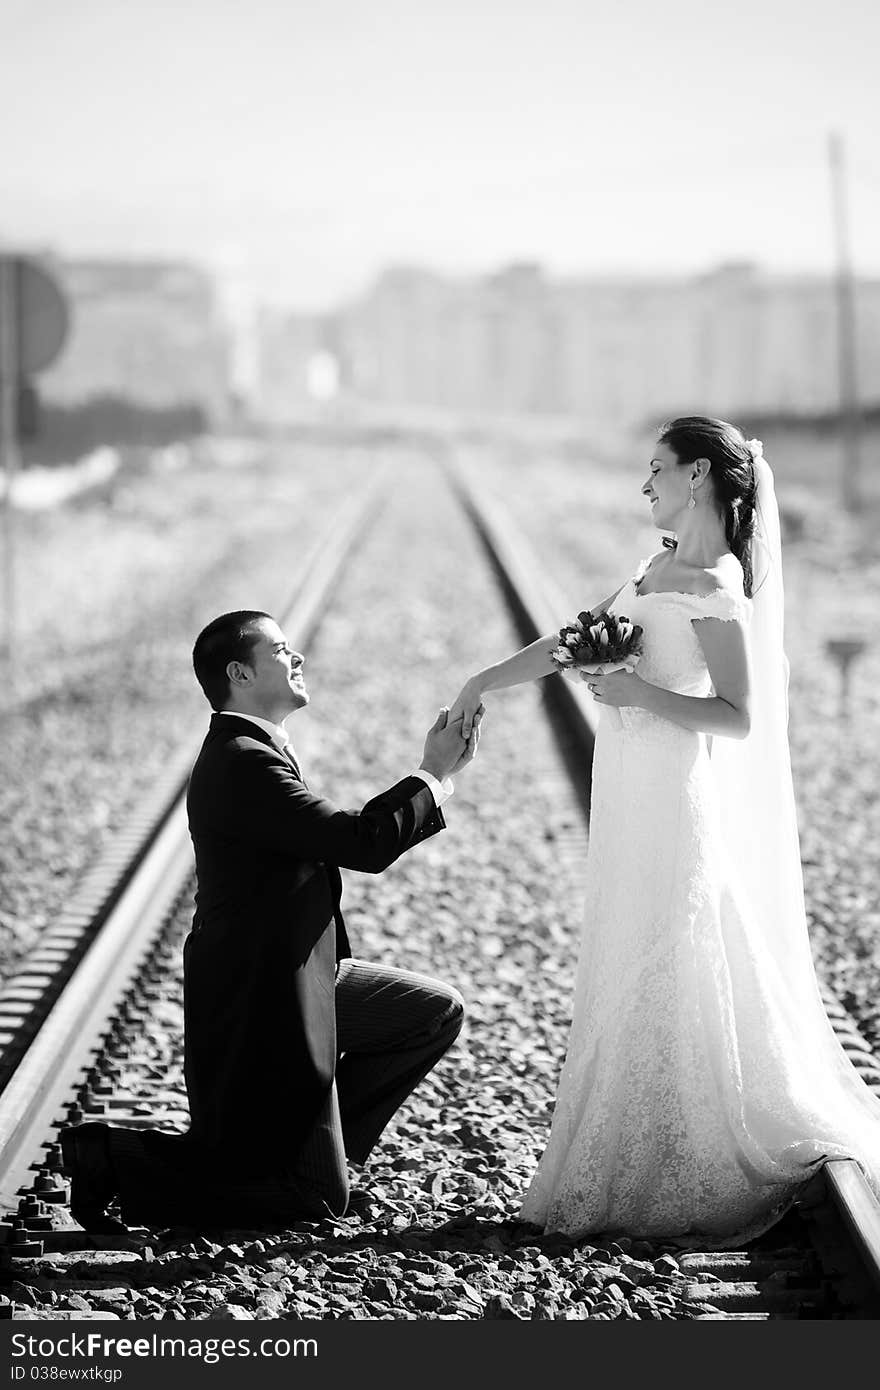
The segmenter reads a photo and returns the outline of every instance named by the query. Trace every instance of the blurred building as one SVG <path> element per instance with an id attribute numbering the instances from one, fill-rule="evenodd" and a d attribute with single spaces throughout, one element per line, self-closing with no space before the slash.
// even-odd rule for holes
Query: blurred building
<path id="1" fill-rule="evenodd" d="M 56 259 L 49 266 L 67 292 L 71 308 L 71 330 L 67 344 L 54 365 L 40 377 L 40 392 L 49 401 L 71 406 L 98 396 L 112 395 L 138 405 L 157 407 L 199 404 L 211 421 L 224 418 L 228 409 L 232 341 L 219 303 L 215 281 L 207 272 L 192 264 L 158 261 Z"/>
<path id="2" fill-rule="evenodd" d="M 264 308 L 258 318 L 258 387 L 255 397 L 255 410 L 263 420 L 271 424 L 281 423 L 302 417 L 335 393 L 335 374 L 341 356 L 337 321 L 333 315 L 304 315 Z"/>
<path id="3" fill-rule="evenodd" d="M 343 388 L 355 397 L 383 403 L 471 411 L 573 414 L 597 421 L 638 422 L 687 408 L 732 415 L 785 411 L 809 413 L 833 410 L 837 402 L 837 328 L 834 286 L 829 276 L 771 275 L 750 264 L 733 264 L 699 276 L 547 278 L 536 264 L 520 264 L 484 278 L 448 278 L 414 267 L 386 271 L 363 298 L 338 315 L 337 342 Z M 880 281 L 859 281 L 856 291 L 862 399 L 880 403 Z"/>

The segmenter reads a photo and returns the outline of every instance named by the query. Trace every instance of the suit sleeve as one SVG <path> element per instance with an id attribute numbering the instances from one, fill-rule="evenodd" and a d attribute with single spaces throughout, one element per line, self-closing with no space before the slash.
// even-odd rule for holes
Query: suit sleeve
<path id="1" fill-rule="evenodd" d="M 342 810 L 307 790 L 273 749 L 252 746 L 234 751 L 227 771 L 227 789 L 223 799 L 225 829 L 233 828 L 237 836 L 281 852 L 369 873 L 380 873 L 409 848 L 446 827 L 442 812 L 435 804 L 431 790 L 421 778 L 410 776 L 365 804 L 361 811 Z M 232 826 L 229 819 L 229 808 L 234 808 Z"/>

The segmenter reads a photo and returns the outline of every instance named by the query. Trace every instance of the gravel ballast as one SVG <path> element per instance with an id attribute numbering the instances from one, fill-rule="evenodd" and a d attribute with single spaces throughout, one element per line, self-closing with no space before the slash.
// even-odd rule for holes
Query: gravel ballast
<path id="1" fill-rule="evenodd" d="M 288 602 L 299 562 L 351 488 L 357 488 L 376 460 L 363 450 L 338 451 L 329 469 L 326 449 L 256 445 L 225 456 L 207 442 L 189 454 L 186 467 L 166 472 L 163 456 L 119 474 L 104 490 L 52 511 L 17 516 L 18 621 L 14 664 L 0 657 L 0 718 L 4 732 L 0 752 L 0 880 L 0 974 L 4 979 L 66 900 L 71 888 L 200 721 L 205 703 L 192 675 L 190 652 L 199 628 L 224 609 L 273 607 Z"/>
<path id="2" fill-rule="evenodd" d="M 354 1185 L 358 1190 L 347 1218 L 286 1232 L 154 1237 L 147 1254 L 68 1251 L 22 1267 L 12 1298 L 19 1316 L 106 1316 L 152 1318 L 618 1319 L 718 1316 L 699 1294 L 709 1283 L 661 1248 L 620 1242 L 604 1247 L 543 1234 L 517 1221 L 519 1205 L 546 1138 L 567 1032 L 579 932 L 585 829 L 546 725 L 537 687 L 527 685 L 490 701 L 478 760 L 459 780 L 447 811 L 448 828 L 377 878 L 347 874 L 345 912 L 357 955 L 439 975 L 460 987 L 467 1003 L 466 1028 L 454 1048 L 401 1109 Z M 441 703 L 451 702 L 466 675 L 516 642 L 477 545 L 443 483 L 425 463 L 412 459 L 387 511 L 355 562 L 306 664 L 312 705 L 289 722 L 309 782 L 342 805 L 358 805 L 418 762 L 426 730 Z M 171 1088 L 181 1089 L 179 977 L 157 1016 L 150 1044 Z M 394 555 L 395 592 L 388 594 L 388 555 Z"/>
<path id="3" fill-rule="evenodd" d="M 356 955 L 441 975 L 463 991 L 467 1007 L 465 1029 L 457 1044 L 398 1113 L 364 1170 L 353 1175 L 357 1191 L 347 1218 L 279 1233 L 163 1233 L 132 1253 L 71 1250 L 19 1268 L 18 1283 L 4 1290 L 17 1317 L 197 1318 L 677 1319 L 722 1316 L 711 1303 L 712 1275 L 691 1266 L 690 1256 L 625 1240 L 602 1246 L 539 1233 L 517 1221 L 519 1205 L 547 1136 L 566 1037 L 579 936 L 584 834 L 579 811 L 547 728 L 537 685 L 488 696 L 480 757 L 460 778 L 446 812 L 449 827 L 377 878 L 346 874 L 345 914 Z M 425 459 L 401 452 L 401 477 L 391 503 L 339 588 L 338 601 L 306 660 L 312 705 L 289 722 L 310 785 L 344 806 L 359 805 L 418 763 L 426 728 L 473 670 L 508 653 L 517 643 L 479 548 L 442 482 Z M 170 1089 L 181 1090 L 179 978 L 162 1014 L 169 1031 L 156 1044 Z M 146 700 L 137 712 L 146 746 L 170 704 L 154 717 Z M 260 561 L 281 576 L 280 558 L 264 553 Z M 274 536 L 283 537 L 286 522 L 276 503 Z M 75 778 L 62 779 L 62 795 L 74 796 Z M 31 846 L 30 877 L 41 872 Z M 187 648 L 181 685 L 190 679 Z M 255 605 L 278 606 L 273 595 Z"/>
<path id="4" fill-rule="evenodd" d="M 817 967 L 853 1015 L 875 1051 L 880 1051 L 880 730 L 880 560 L 876 508 L 851 517 L 841 510 L 837 496 L 838 478 L 816 453 L 799 468 L 801 456 L 785 435 L 776 440 L 768 432 L 763 443 L 771 465 L 782 459 L 775 478 L 783 524 L 786 607 L 786 649 L 791 668 L 789 729 L 811 942 Z M 646 478 L 652 439 L 639 440 L 631 457 L 599 464 L 586 457 L 582 448 L 469 449 L 466 464 L 504 506 L 570 607 L 562 621 L 615 592 L 643 560 L 661 547 L 640 489 Z M 851 670 L 848 715 L 841 716 L 841 672 L 826 648 L 827 640 L 853 634 L 866 644 Z"/>

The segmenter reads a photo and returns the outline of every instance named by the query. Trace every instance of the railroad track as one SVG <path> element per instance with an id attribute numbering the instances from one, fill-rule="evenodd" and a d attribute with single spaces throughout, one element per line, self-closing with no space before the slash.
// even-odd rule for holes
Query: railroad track
<path id="1" fill-rule="evenodd" d="M 128 1125 L 186 1126 L 178 1095 L 166 1087 L 169 1071 L 179 1060 L 182 1020 L 175 992 L 180 949 L 191 916 L 192 862 L 181 793 L 197 746 L 194 739 L 82 886 L 64 917 L 0 995 L 0 1204 L 9 1216 L 0 1227 L 0 1256 L 8 1265 L 39 1258 L 45 1250 L 93 1248 L 97 1242 L 66 1219 L 66 1187 L 59 1175 L 58 1127 L 97 1115 Z M 711 1302 L 720 1316 L 750 1319 L 874 1316 L 880 1295 L 880 1212 L 855 1164 L 828 1164 L 799 1208 L 748 1250 L 680 1255 L 679 1266 L 694 1279 L 693 1298 Z M 482 540 L 524 642 L 554 628 L 564 608 L 496 505 L 473 488 L 459 468 L 450 468 L 450 481 Z M 352 500 L 328 537 L 321 537 L 305 563 L 298 592 L 282 621 L 307 648 L 332 597 L 334 582 L 381 505 L 384 484 L 381 479 L 363 496 Z M 540 691 L 584 815 L 589 816 L 589 768 L 595 731 L 589 706 L 566 681 L 545 681 Z M 839 1001 L 825 990 L 826 1005 L 847 1050 L 873 1084 L 880 1085 L 880 1067 Z M 573 836 L 570 853 L 582 853 L 579 837 Z"/>
<path id="2" fill-rule="evenodd" d="M 826 1164 L 797 1210 L 746 1251 L 683 1255 L 678 1264 L 696 1274 L 712 1274 L 711 1299 L 727 1316 L 754 1317 L 880 1316 L 880 1205 L 855 1161 L 843 1160 Z M 452 486 L 475 527 L 508 601 L 524 645 L 557 628 L 570 606 L 558 592 L 500 506 L 448 455 L 445 461 Z M 590 788 L 583 784 L 583 768 L 591 763 L 596 727 L 592 708 L 565 679 L 541 682 L 545 706 L 585 815 L 589 816 Z M 845 1052 L 880 1099 L 880 1062 L 836 994 L 822 981 L 823 1003 Z"/>
<path id="3" fill-rule="evenodd" d="M 146 800 L 138 806 L 75 893 L 67 909 L 0 992 L 0 1206 L 9 1216 L 0 1225 L 0 1252 L 9 1257 L 40 1244 L 37 1232 L 52 1227 L 46 1211 L 34 1209 L 34 1200 L 52 1204 L 61 1201 L 60 1160 L 54 1131 L 83 1117 L 83 1106 L 72 1098 L 85 1072 L 87 1089 L 96 1080 L 95 1065 L 107 1035 L 107 1021 L 131 991 L 142 963 L 149 965 L 163 929 L 182 898 L 191 901 L 192 854 L 185 811 L 186 781 L 204 732 L 193 729 L 192 745 L 183 748 Z M 306 648 L 318 629 L 339 573 L 363 540 L 387 493 L 385 472 L 348 502 L 304 557 L 296 590 L 280 619 Z"/>

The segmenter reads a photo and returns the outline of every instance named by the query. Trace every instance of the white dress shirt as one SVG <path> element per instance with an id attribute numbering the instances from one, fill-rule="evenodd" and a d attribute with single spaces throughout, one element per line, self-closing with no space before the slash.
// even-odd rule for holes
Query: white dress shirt
<path id="1" fill-rule="evenodd" d="M 260 717 L 231 710 L 224 710 L 215 712 L 217 713 L 251 721 L 269 735 L 273 742 L 280 751 L 285 751 L 290 742 L 289 734 L 283 724 L 277 725 Z M 446 777 L 442 782 L 423 768 L 416 768 L 410 775 L 420 778 L 430 789 L 437 807 L 441 806 L 454 793 L 454 785 L 450 777 Z"/>

